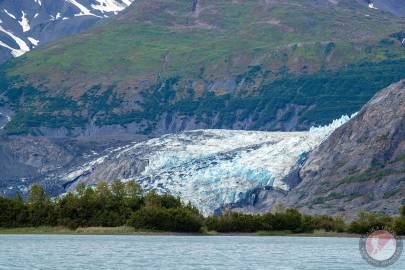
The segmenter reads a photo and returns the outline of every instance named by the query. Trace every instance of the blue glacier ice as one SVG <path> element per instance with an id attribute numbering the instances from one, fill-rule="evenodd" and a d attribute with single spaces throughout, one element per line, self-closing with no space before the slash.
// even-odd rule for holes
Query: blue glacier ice
<path id="1" fill-rule="evenodd" d="M 273 132 L 230 130 L 198 130 L 166 135 L 153 139 L 112 150 L 108 153 L 72 171 L 63 177 L 66 182 L 77 178 L 78 182 L 93 183 L 103 180 L 112 181 L 118 179 L 125 181 L 134 180 L 140 183 L 145 190 L 154 189 L 162 193 L 167 192 L 171 194 L 180 196 L 185 202 L 191 202 L 196 206 L 206 215 L 225 204 L 237 202 L 245 198 L 250 190 L 268 186 L 287 191 L 290 187 L 282 180 L 297 164 L 303 162 L 307 154 L 319 145 L 337 128 L 349 120 L 350 116 L 344 116 L 328 125 L 323 127 L 313 127 L 309 131 L 297 132 Z"/>

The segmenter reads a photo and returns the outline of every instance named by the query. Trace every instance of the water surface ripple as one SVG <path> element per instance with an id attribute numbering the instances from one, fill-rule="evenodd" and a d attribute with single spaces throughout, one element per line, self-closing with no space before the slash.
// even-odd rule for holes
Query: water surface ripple
<path id="1" fill-rule="evenodd" d="M 267 269 L 288 270 L 292 269 L 309 270 L 327 269 L 332 270 L 342 270 L 375 269 L 364 261 L 361 257 L 358 250 L 358 239 L 354 238 L 279 237 L 229 236 L 86 236 L 19 235 L 0 235 L 0 270 L 7 270 L 25 269 L 34 270 L 51 270 L 67 269 L 71 270 L 154 269 L 242 269 Z M 405 269 L 405 260 L 403 255 L 399 262 L 386 269 Z"/>

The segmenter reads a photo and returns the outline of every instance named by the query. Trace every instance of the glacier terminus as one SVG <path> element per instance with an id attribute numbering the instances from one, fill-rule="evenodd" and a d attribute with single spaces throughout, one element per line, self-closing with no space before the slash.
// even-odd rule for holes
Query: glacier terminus
<path id="1" fill-rule="evenodd" d="M 65 184 L 67 190 L 74 190 L 77 183 L 84 183 L 88 185 L 95 185 L 101 181 L 111 182 L 115 180 L 129 181 L 133 180 L 139 183 L 146 190 L 155 190 L 159 193 L 168 193 L 178 196 L 184 201 L 197 205 L 204 215 L 210 214 L 222 206 L 231 203 L 236 203 L 244 199 L 250 190 L 267 187 L 288 191 L 290 186 L 282 180 L 304 159 L 305 155 L 319 145 L 337 128 L 349 120 L 350 116 L 343 116 L 326 127 L 312 127 L 309 131 L 295 132 L 277 132 L 222 130 L 201 130 L 187 131 L 177 134 L 172 134 L 112 149 L 88 162 L 74 168 L 58 177 L 57 182 Z"/>

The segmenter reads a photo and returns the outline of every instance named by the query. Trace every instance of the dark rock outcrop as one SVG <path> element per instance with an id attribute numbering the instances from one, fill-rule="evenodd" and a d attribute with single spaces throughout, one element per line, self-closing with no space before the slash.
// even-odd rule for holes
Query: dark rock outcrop
<path id="1" fill-rule="evenodd" d="M 45 187 L 49 194 L 53 196 L 64 192 L 64 186 L 53 179 L 56 175 L 60 174 L 72 167 L 76 166 L 96 157 L 103 154 L 106 150 L 107 146 L 113 148 L 128 143 L 110 138 L 100 138 L 99 141 L 90 141 L 84 138 L 64 139 L 26 136 L 26 137 L 5 138 L 0 137 L 0 195 L 12 197 L 17 193 L 21 193 L 25 196 L 31 184 L 38 183 Z"/>

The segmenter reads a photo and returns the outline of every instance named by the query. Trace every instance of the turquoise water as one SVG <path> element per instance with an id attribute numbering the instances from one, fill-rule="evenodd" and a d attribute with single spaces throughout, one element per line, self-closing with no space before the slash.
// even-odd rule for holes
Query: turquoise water
<path id="1" fill-rule="evenodd" d="M 21 269 L 34 270 L 39 269 L 44 270 L 67 269 L 71 270 L 130 269 L 241 269 L 275 269 L 279 270 L 296 269 L 306 269 L 310 270 L 325 269 L 331 270 L 338 269 L 377 269 L 364 262 L 358 250 L 358 239 L 350 238 L 259 237 L 235 236 L 217 236 L 211 237 L 197 236 L 84 236 L 0 235 L 0 270 L 10 270 Z M 403 254 L 401 259 L 394 265 L 386 269 L 405 269 L 405 260 Z"/>

